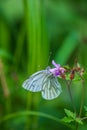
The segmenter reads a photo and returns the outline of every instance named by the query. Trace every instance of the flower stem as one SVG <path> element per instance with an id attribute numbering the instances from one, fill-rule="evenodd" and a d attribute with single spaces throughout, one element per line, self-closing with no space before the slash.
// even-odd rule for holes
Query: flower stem
<path id="1" fill-rule="evenodd" d="M 72 82 L 72 80 L 71 80 L 67 82 L 66 80 L 66 82 L 68 89 L 69 94 L 73 108 L 75 113 L 76 113 L 76 108 L 74 104 L 72 95 L 70 87 Z M 76 130 L 78 130 L 78 123 L 76 123 Z"/>
<path id="2" fill-rule="evenodd" d="M 83 106 L 84 100 L 84 91 L 85 93 L 84 84 L 84 80 L 82 80 L 82 95 L 80 108 L 79 117 L 81 116 Z"/>
<path id="3" fill-rule="evenodd" d="M 74 104 L 72 95 L 70 87 L 72 82 L 72 80 L 71 80 L 67 82 L 66 80 L 66 82 L 68 89 L 69 94 L 72 105 L 75 112 L 76 114 L 76 108 Z"/>
<path id="4" fill-rule="evenodd" d="M 82 111 L 84 100 L 84 91 L 85 93 L 84 84 L 84 80 L 82 78 L 82 95 L 80 108 L 79 115 L 79 119 L 81 116 Z M 76 130 L 78 130 L 78 123 L 76 123 Z"/>

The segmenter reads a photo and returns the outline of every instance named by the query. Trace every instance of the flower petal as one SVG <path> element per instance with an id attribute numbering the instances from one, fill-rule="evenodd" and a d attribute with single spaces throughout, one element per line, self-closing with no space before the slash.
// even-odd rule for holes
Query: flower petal
<path id="1" fill-rule="evenodd" d="M 60 68 L 60 64 L 55 64 L 57 63 L 53 60 L 52 59 L 52 63 L 56 68 Z"/>

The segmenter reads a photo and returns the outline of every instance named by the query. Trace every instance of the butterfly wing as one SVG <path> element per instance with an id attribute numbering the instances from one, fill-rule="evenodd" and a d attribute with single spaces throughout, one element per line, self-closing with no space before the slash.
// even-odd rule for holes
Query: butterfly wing
<path id="1" fill-rule="evenodd" d="M 56 98 L 58 96 L 60 96 L 58 95 L 62 92 L 60 83 L 58 82 L 57 78 L 52 75 L 50 76 L 45 78 L 44 81 L 42 91 L 42 97 L 45 99 L 50 100 Z"/>
<path id="2" fill-rule="evenodd" d="M 29 79 L 28 79 L 24 81 L 22 87 L 23 85 L 23 89 L 24 88 L 27 90 L 34 92 L 38 92 L 42 90 L 42 83 L 44 78 L 46 74 L 46 70 L 41 70 L 43 71 L 39 71 L 30 76 Z"/>

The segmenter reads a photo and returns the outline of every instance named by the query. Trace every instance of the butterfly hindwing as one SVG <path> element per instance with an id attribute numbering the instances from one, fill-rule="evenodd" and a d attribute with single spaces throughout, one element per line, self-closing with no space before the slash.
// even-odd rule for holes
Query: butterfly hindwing
<path id="1" fill-rule="evenodd" d="M 34 92 L 38 92 L 42 90 L 42 83 L 45 76 L 45 72 L 46 74 L 45 70 L 41 70 L 43 71 L 39 71 L 30 76 L 29 79 L 25 80 L 22 86 L 24 87 L 22 88 L 26 88 L 24 89 Z"/>
<path id="2" fill-rule="evenodd" d="M 56 77 L 55 77 L 51 75 L 51 76 L 45 78 L 44 81 L 42 91 L 42 97 L 48 100 L 50 100 L 56 98 L 58 95 L 59 97 L 59 93 L 60 94 L 62 90 L 61 91 L 61 86 Z"/>

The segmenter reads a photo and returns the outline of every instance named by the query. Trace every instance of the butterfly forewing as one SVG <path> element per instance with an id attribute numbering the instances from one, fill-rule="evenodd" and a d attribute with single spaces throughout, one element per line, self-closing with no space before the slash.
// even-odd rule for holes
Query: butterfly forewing
<path id="1" fill-rule="evenodd" d="M 43 71 L 39 71 L 30 76 L 29 79 L 25 80 L 22 86 L 24 87 L 22 88 L 26 88 L 25 89 L 33 92 L 37 92 L 42 90 L 42 83 L 44 78 L 46 74 L 46 70 L 41 70 Z"/>
<path id="2" fill-rule="evenodd" d="M 56 77 L 55 77 L 51 75 L 52 76 L 46 77 L 45 77 L 42 90 L 42 94 L 43 98 L 48 99 L 46 100 L 50 100 L 56 98 L 58 95 L 59 97 L 59 93 L 60 94 L 62 90 L 61 91 L 61 86 Z"/>

